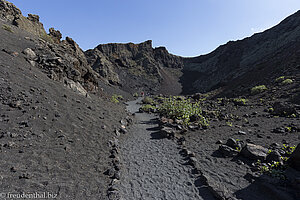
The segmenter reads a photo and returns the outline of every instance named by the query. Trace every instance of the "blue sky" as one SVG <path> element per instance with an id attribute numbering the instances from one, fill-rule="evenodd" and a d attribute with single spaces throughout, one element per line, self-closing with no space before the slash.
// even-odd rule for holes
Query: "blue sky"
<path id="1" fill-rule="evenodd" d="M 125 43 L 130 42 L 139 43 L 150 39 L 153 40 L 153 46 L 164 46 L 173 54 L 184 56 L 194 56 L 209 53 L 220 45 L 232 40 L 242 39 L 251 35 L 255 32 L 259 32 L 277 24 L 286 17 L 300 9 L 300 0 L 88 0 L 84 1 L 68 0 L 9 0 L 21 9 L 22 13 L 27 16 L 28 13 L 38 14 L 47 31 L 51 26 L 61 31 L 64 37 L 68 36 L 72 38 L 85 50 L 93 48 L 99 44 L 108 43 Z"/>

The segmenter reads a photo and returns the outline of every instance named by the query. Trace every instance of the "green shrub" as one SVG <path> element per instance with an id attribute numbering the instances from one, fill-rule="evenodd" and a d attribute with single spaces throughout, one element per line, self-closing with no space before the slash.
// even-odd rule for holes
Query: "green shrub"
<path id="1" fill-rule="evenodd" d="M 139 96 L 138 93 L 134 93 L 133 96 L 134 97 L 138 97 Z"/>
<path id="2" fill-rule="evenodd" d="M 263 92 L 267 90 L 267 87 L 264 85 L 258 85 L 260 86 L 256 86 L 251 89 L 251 94 L 254 94 L 252 95 L 257 94 L 258 94 Z"/>
<path id="3" fill-rule="evenodd" d="M 145 104 L 153 104 L 154 102 L 154 100 L 153 99 L 149 97 L 146 97 L 141 101 Z"/>
<path id="4" fill-rule="evenodd" d="M 267 163 L 262 163 L 262 161 L 258 160 L 256 163 L 256 165 L 261 172 L 270 176 L 281 179 L 285 179 L 286 177 L 284 173 L 284 172 L 288 165 L 288 161 L 291 155 L 295 150 L 296 146 L 291 146 L 284 144 L 282 148 L 283 152 L 284 150 L 285 157 L 281 157 L 281 161 L 283 162 L 278 162 L 274 161 Z M 269 154 L 273 151 L 269 149 L 268 154 Z"/>
<path id="5" fill-rule="evenodd" d="M 4 24 L 2 25 L 2 29 L 3 29 L 9 32 L 13 33 L 14 32 L 11 27 L 11 26 Z"/>
<path id="6" fill-rule="evenodd" d="M 155 112 L 156 108 L 155 106 L 148 104 L 143 105 L 140 109 L 140 111 L 145 112 L 152 113 L 150 112 Z"/>
<path id="7" fill-rule="evenodd" d="M 274 108 L 271 107 L 266 110 L 270 113 L 273 113 L 274 112 Z"/>
<path id="8" fill-rule="evenodd" d="M 120 95 L 118 95 L 114 94 L 111 98 L 111 102 L 115 103 L 119 103 L 119 100 L 123 100 L 123 97 Z"/>
<path id="9" fill-rule="evenodd" d="M 155 101 L 155 102 L 159 103 L 163 103 L 165 99 L 165 97 L 157 96 L 154 97 Z"/>
<path id="10" fill-rule="evenodd" d="M 282 81 L 282 84 L 285 85 L 292 84 L 293 82 L 293 80 L 291 79 L 284 79 L 286 80 Z"/>
<path id="11" fill-rule="evenodd" d="M 228 122 L 230 121 L 226 122 L 226 125 L 230 127 L 234 126 L 233 125 L 232 122 Z"/>
<path id="12" fill-rule="evenodd" d="M 204 117 L 202 115 L 202 111 L 200 107 L 200 103 L 198 102 L 191 102 L 190 99 L 179 99 L 175 97 L 169 97 L 171 98 L 166 98 L 164 99 L 162 104 L 159 105 L 157 111 L 162 115 L 175 120 L 175 119 L 182 120 L 184 124 L 185 125 L 189 124 L 191 120 L 191 118 L 196 119 L 198 123 L 204 127 L 206 127 L 210 124 L 208 124 L 208 120 Z"/>
<path id="13" fill-rule="evenodd" d="M 236 98 L 232 100 L 235 105 L 247 105 L 245 104 L 249 101 L 247 99 L 243 98 Z"/>
<path id="14" fill-rule="evenodd" d="M 277 78 L 276 77 L 275 82 L 277 82 L 281 83 L 285 78 L 285 76 L 281 76 Z"/>
<path id="15" fill-rule="evenodd" d="M 290 155 L 295 151 L 296 147 L 294 144 L 294 146 L 290 146 L 286 144 L 283 144 L 282 150 L 286 153 L 284 154 Z"/>

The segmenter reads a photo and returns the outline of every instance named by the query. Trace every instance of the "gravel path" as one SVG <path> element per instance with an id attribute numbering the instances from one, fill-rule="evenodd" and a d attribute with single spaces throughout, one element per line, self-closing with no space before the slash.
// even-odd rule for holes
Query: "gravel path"
<path id="1" fill-rule="evenodd" d="M 134 200 L 141 199 L 145 200 L 150 199 L 174 199 L 178 200 L 207 199 L 199 196 L 199 192 L 194 183 L 194 178 L 190 176 L 192 168 L 187 165 L 182 165 L 186 162 L 180 154 L 176 144 L 172 141 L 164 138 L 160 138 L 157 133 L 157 124 L 155 123 L 155 116 L 142 113 L 136 113 L 136 117 L 137 121 L 130 130 L 130 135 L 121 146 L 121 154 L 124 166 L 124 171 L 121 180 L 120 192 L 123 198 L 127 200 Z M 128 103 L 127 109 L 131 112 L 137 112 L 139 107 L 136 103 L 140 100 L 136 100 Z"/>

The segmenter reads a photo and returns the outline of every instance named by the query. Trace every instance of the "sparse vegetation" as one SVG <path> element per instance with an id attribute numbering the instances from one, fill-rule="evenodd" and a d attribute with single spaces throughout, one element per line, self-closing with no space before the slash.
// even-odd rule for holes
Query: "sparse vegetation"
<path id="1" fill-rule="evenodd" d="M 154 112 L 156 111 L 156 107 L 152 105 L 148 104 L 143 105 L 140 109 L 140 111 L 149 113 Z"/>
<path id="2" fill-rule="evenodd" d="M 294 83 L 293 82 L 293 80 L 284 76 L 282 76 L 278 77 L 276 80 L 275 78 L 275 82 L 280 83 L 283 85 L 286 85 Z"/>
<path id="3" fill-rule="evenodd" d="M 4 24 L 2 25 L 2 29 L 3 29 L 9 32 L 13 33 L 14 32 L 11 27 L 11 26 Z"/>
<path id="4" fill-rule="evenodd" d="M 293 82 L 293 80 L 291 79 L 284 79 L 286 80 L 282 81 L 282 84 L 285 85 L 292 84 Z"/>
<path id="5" fill-rule="evenodd" d="M 251 94 L 253 94 L 253 95 L 261 93 L 267 90 L 267 87 L 264 85 L 258 85 L 260 86 L 256 86 L 251 89 Z"/>
<path id="6" fill-rule="evenodd" d="M 273 161 L 268 163 L 262 163 L 259 159 L 256 163 L 256 165 L 261 172 L 276 178 L 283 179 L 285 179 L 284 171 L 287 167 L 287 162 L 290 156 L 294 151 L 296 147 L 294 144 L 294 146 L 290 146 L 285 144 L 283 144 L 282 150 L 284 151 L 284 155 L 286 155 L 285 157 L 281 157 L 281 162 L 277 161 Z M 268 154 L 269 154 L 273 151 L 269 149 Z"/>
<path id="7" fill-rule="evenodd" d="M 292 127 L 288 126 L 284 128 L 289 132 L 293 131 L 292 130 Z"/>
<path id="8" fill-rule="evenodd" d="M 282 150 L 286 153 L 284 154 L 291 155 L 293 153 L 296 148 L 295 144 L 294 146 L 290 146 L 286 144 L 283 144 Z"/>
<path id="9" fill-rule="evenodd" d="M 269 163 L 261 163 L 261 162 L 259 159 L 256 164 L 258 167 L 261 173 L 264 173 L 273 177 L 281 179 L 285 179 L 284 171 L 286 168 L 287 167 L 279 162 L 273 161 Z"/>
<path id="10" fill-rule="evenodd" d="M 247 99 L 243 98 L 236 98 L 232 100 L 235 105 L 242 105 L 240 106 L 247 105 L 245 104 L 249 101 Z"/>
<path id="11" fill-rule="evenodd" d="M 123 99 L 122 95 L 118 95 L 114 94 L 111 98 L 111 102 L 115 103 L 119 103 L 119 100 L 123 100 Z"/>
<path id="12" fill-rule="evenodd" d="M 162 104 L 160 104 L 157 110 L 160 114 L 167 117 L 176 120 L 174 119 L 182 120 L 184 124 L 184 125 L 188 125 L 191 121 L 199 123 L 202 127 L 206 127 L 210 125 L 207 119 L 203 116 L 202 115 L 202 111 L 200 107 L 200 102 L 193 102 L 192 103 L 190 99 L 185 99 L 173 97 L 169 97 L 171 98 L 165 98 Z"/>
<path id="13" fill-rule="evenodd" d="M 228 122 L 230 121 L 226 122 L 226 125 L 230 127 L 234 126 L 233 125 L 232 122 Z"/>
<path id="14" fill-rule="evenodd" d="M 151 106 L 154 102 L 154 100 L 153 99 L 149 97 L 146 97 L 141 101 L 145 104 L 151 104 Z"/>
<path id="15" fill-rule="evenodd" d="M 271 107 L 266 110 L 270 113 L 273 113 L 274 112 L 274 108 Z"/>
<path id="16" fill-rule="evenodd" d="M 134 97 L 138 97 L 139 96 L 138 93 L 134 93 L 133 96 Z"/>
<path id="17" fill-rule="evenodd" d="M 276 77 L 275 82 L 280 83 L 283 81 L 284 81 L 285 77 L 286 76 L 281 76 L 277 78 Z"/>

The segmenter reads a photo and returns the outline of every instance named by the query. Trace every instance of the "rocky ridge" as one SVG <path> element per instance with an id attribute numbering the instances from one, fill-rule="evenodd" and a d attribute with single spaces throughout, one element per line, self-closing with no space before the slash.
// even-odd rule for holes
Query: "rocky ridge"
<path id="1" fill-rule="evenodd" d="M 205 92 L 222 87 L 230 94 L 237 93 L 241 94 L 256 84 L 262 83 L 266 83 L 280 74 L 285 75 L 293 75 L 299 68 L 300 25 L 300 10 L 294 14 L 288 17 L 276 26 L 265 31 L 244 39 L 236 41 L 231 41 L 226 44 L 219 47 L 214 51 L 208 54 L 192 58 L 184 58 L 184 75 L 181 77 L 184 93 Z"/>
<path id="2" fill-rule="evenodd" d="M 29 14 L 27 18 L 22 15 L 21 11 L 12 4 L 3 0 L 0 1 L 0 11 L 3 22 L 2 28 L 7 27 L 13 34 L 7 34 L 10 38 L 10 40 L 18 40 L 21 35 L 26 32 L 28 36 L 22 37 L 20 43 L 30 43 L 27 49 L 22 52 L 25 58 L 32 66 L 41 68 L 51 79 L 62 82 L 71 88 L 86 96 L 87 91 L 96 91 L 98 87 L 98 76 L 88 64 L 86 57 L 81 49 L 75 41 L 68 37 L 65 40 L 61 41 L 61 33 L 53 28 L 50 28 L 48 35 L 43 27 L 43 24 L 39 22 L 39 16 L 37 15 Z M 13 51 L 9 45 L 6 49 L 4 41 L 2 51 L 9 53 Z"/>
<path id="3" fill-rule="evenodd" d="M 111 84 L 120 86 L 124 91 L 132 92 L 141 90 L 148 91 L 153 93 L 158 91 L 161 85 L 163 78 L 160 71 L 164 68 L 170 68 L 177 69 L 180 71 L 183 66 L 182 58 L 168 53 L 168 51 L 163 47 L 153 48 L 151 39 L 147 41 L 139 44 L 128 43 L 124 44 L 113 43 L 109 44 L 103 44 L 98 46 L 94 49 L 86 51 L 85 54 L 89 63 L 96 72 L 97 72 Z"/>

